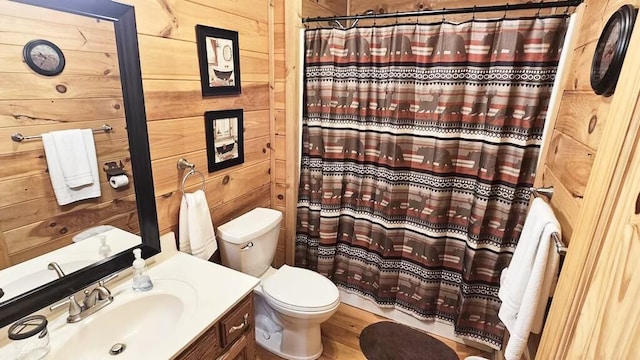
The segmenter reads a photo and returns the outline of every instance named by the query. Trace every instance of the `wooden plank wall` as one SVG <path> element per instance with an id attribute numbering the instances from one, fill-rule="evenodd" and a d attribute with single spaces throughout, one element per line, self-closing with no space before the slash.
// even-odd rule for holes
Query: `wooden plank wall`
<path id="1" fill-rule="evenodd" d="M 274 30 L 269 25 L 270 6 L 267 0 L 253 1 L 250 6 L 237 1 L 227 0 L 160 1 L 130 0 L 129 4 L 135 6 L 147 120 L 160 232 L 178 231 L 178 218 L 182 194 L 180 188 L 184 173 L 176 169 L 178 158 L 184 158 L 196 165 L 196 169 L 204 173 L 207 199 L 215 227 L 256 207 L 271 207 L 271 118 L 270 98 L 273 92 L 269 81 L 271 72 L 270 33 Z M 242 91 L 241 95 L 204 97 L 201 93 L 195 34 L 196 24 L 237 31 L 239 36 L 241 83 Z M 239 108 L 244 109 L 244 164 L 208 174 L 204 123 L 204 111 Z M 189 177 L 185 191 L 192 192 L 201 186 L 200 176 Z"/>
<path id="2" fill-rule="evenodd" d="M 299 82 L 299 72 L 302 65 L 299 61 L 299 31 L 302 27 L 301 18 L 322 16 L 347 15 L 347 2 L 339 0 L 300 0 L 294 1 L 276 0 L 274 4 L 274 40 L 275 74 L 274 78 L 275 98 L 275 118 L 274 165 L 273 192 L 272 200 L 273 208 L 280 210 L 285 215 L 277 255 L 277 266 L 283 263 L 294 264 L 295 223 L 297 211 L 296 205 L 297 199 L 297 175 L 299 171 L 297 163 L 299 148 L 296 142 L 299 137 L 300 114 L 298 110 L 300 93 Z"/>
<path id="3" fill-rule="evenodd" d="M 10 135 L 16 131 L 26 135 L 37 135 L 49 131 L 78 128 L 100 128 L 105 122 L 114 127 L 111 133 L 95 133 L 95 138 L 99 168 L 108 161 L 122 161 L 126 169 L 130 169 L 129 151 L 113 26 L 111 22 L 99 22 L 88 18 L 0 0 L 0 129 L 0 232 L 0 269 L 70 244 L 72 236 L 91 226 L 108 223 L 134 233 L 139 230 L 133 186 L 115 190 L 108 185 L 105 172 L 99 170 L 102 197 L 61 206 L 57 205 L 47 170 L 46 160 L 41 139 L 17 143 L 10 140 Z M 52 77 L 42 76 L 29 69 L 22 59 L 23 46 L 32 39 L 47 39 L 58 45 L 65 54 L 66 66 L 62 74 Z"/>
<path id="4" fill-rule="evenodd" d="M 640 1 L 617 1 L 604 2 L 589 0 L 584 3 L 584 14 L 573 55 L 572 64 L 568 70 L 570 77 L 565 86 L 554 131 L 549 139 L 551 144 L 545 157 L 543 175 L 538 177 L 546 185 L 554 185 L 555 195 L 551 202 L 562 223 L 564 240 L 571 243 L 565 260 L 540 346 L 539 358 L 625 358 L 606 355 L 618 350 L 622 353 L 630 348 L 599 347 L 606 342 L 630 345 L 629 337 L 606 334 L 601 331 L 611 326 L 610 330 L 624 324 L 625 316 L 637 316 L 637 313 L 626 313 L 617 304 L 627 303 L 626 291 L 638 286 L 629 277 L 621 288 L 616 276 L 622 271 L 626 273 L 630 258 L 635 260 L 636 250 L 628 244 L 634 238 L 635 220 L 631 215 L 636 209 L 634 191 L 631 199 L 625 189 L 634 189 L 633 185 L 625 184 L 628 176 L 636 176 L 627 164 L 637 147 L 638 125 L 637 100 L 640 90 L 637 68 L 640 64 L 638 22 L 635 27 L 630 47 L 627 53 L 615 94 L 608 98 L 595 95 L 590 88 L 589 79 L 590 67 L 596 44 L 604 25 L 614 11 L 627 2 L 640 7 Z M 620 251 L 627 251 L 626 260 L 617 261 Z M 612 310 L 612 314 L 602 314 L 597 308 Z M 619 295 L 616 299 L 607 297 L 613 291 Z M 624 227 L 632 230 L 626 233 Z M 565 229 L 572 230 L 568 235 Z"/>
<path id="5" fill-rule="evenodd" d="M 597 1 L 586 1 L 584 13 L 571 55 L 571 63 L 566 73 L 570 74 L 564 86 L 554 127 L 550 133 L 545 152 L 541 155 L 543 160 L 538 170 L 536 186 L 553 186 L 555 190 L 551 203 L 561 223 L 564 240 L 568 243 L 572 242 L 574 229 L 579 219 L 579 213 L 585 201 L 585 193 L 592 169 L 605 129 L 608 125 L 612 101 L 617 97 L 627 95 L 619 92 L 610 97 L 597 96 L 591 88 L 589 79 L 591 64 L 597 41 L 606 21 L 625 1 L 611 1 L 606 3 Z"/>

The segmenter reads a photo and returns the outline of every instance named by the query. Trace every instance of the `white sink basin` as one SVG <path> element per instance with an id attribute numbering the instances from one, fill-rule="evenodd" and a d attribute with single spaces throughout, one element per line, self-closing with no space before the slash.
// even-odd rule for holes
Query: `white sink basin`
<path id="1" fill-rule="evenodd" d="M 107 359 L 111 360 L 134 359 L 144 359 L 155 345 L 166 341 L 174 335 L 174 331 L 180 327 L 181 322 L 188 321 L 197 303 L 196 291 L 186 283 L 176 280 L 154 280 L 154 289 L 150 291 L 139 293 L 127 288 L 115 289 L 113 302 L 84 320 L 75 324 L 65 324 L 66 327 L 75 328 L 72 335 L 53 349 L 51 354 L 53 359 Z M 125 346 L 124 350 L 115 357 L 109 353 L 112 347 L 121 344 Z"/>
<path id="2" fill-rule="evenodd" d="M 95 360 L 105 359 L 112 360 L 171 359 L 184 350 L 212 324 L 216 322 L 254 288 L 259 283 L 259 279 L 235 271 L 182 253 L 176 253 L 171 256 L 150 266 L 147 273 L 153 281 L 154 288 L 146 292 L 137 292 L 131 289 L 132 277 L 121 273 L 119 278 L 107 284 L 114 298 L 113 302 L 77 323 L 72 324 L 66 323 L 67 313 L 65 308 L 53 313 L 45 308 L 40 313 L 49 319 L 48 330 L 50 335 L 49 352 L 43 360 Z M 5 332 L 0 337 L 0 359 L 14 359 L 13 347 Z M 123 344 L 127 347 L 119 355 L 109 355 L 111 348 L 117 344 Z M 81 302 L 81 295 L 76 295 Z"/>

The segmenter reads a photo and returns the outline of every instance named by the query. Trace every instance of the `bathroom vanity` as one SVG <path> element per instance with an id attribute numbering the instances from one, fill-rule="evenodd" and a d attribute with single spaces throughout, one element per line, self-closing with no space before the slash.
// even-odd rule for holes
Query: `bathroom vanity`
<path id="1" fill-rule="evenodd" d="M 180 353 L 175 359 L 181 360 L 219 359 L 222 360 L 246 360 L 255 358 L 254 316 L 253 301 L 253 295 L 251 292 L 236 306 L 225 314 L 222 319 L 211 326 L 185 350 Z"/>
<path id="2" fill-rule="evenodd" d="M 117 345 L 125 349 L 116 356 L 118 360 L 139 359 L 253 359 L 255 355 L 253 289 L 259 283 L 259 279 L 213 263 L 208 262 L 174 250 L 171 254 L 162 253 L 151 260 L 147 272 L 154 284 L 153 290 L 138 293 L 132 289 L 132 277 L 129 269 L 120 273 L 117 279 L 107 284 L 113 296 L 113 302 L 76 323 L 67 323 L 68 305 L 53 312 L 46 308 L 36 313 L 46 316 L 49 322 L 47 327 L 50 339 L 49 351 L 44 360 L 65 359 L 114 359 L 110 353 Z M 0 359 L 12 359 L 15 344 L 6 338 L 6 330 L 0 336 Z M 81 293 L 75 295 L 79 302 L 83 298 Z"/>

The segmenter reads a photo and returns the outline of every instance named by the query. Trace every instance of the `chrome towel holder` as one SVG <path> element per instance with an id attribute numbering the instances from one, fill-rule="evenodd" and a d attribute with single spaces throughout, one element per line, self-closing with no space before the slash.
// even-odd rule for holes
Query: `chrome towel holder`
<path id="1" fill-rule="evenodd" d="M 181 190 L 184 195 L 185 189 L 186 180 L 192 175 L 196 174 L 200 175 L 202 182 L 201 189 L 199 190 L 205 191 L 205 181 L 206 179 L 203 173 L 195 169 L 195 164 L 192 163 L 183 158 L 180 158 L 177 163 L 178 170 L 182 170 L 189 169 L 183 178 L 181 185 Z"/>
<path id="2" fill-rule="evenodd" d="M 542 187 L 538 188 L 534 187 L 531 187 L 530 190 L 535 197 L 546 196 L 550 201 L 554 193 L 554 189 L 553 186 L 549 186 L 551 187 Z"/>
<path id="3" fill-rule="evenodd" d="M 11 139 L 15 142 L 21 142 L 25 140 L 37 139 L 42 138 L 42 135 L 39 135 L 25 136 L 20 133 L 14 133 L 11 135 Z M 102 131 L 106 133 L 112 131 L 113 127 L 107 124 L 103 124 L 101 128 L 93 129 L 91 130 L 94 132 L 98 132 Z"/>
<path id="4" fill-rule="evenodd" d="M 550 200 L 554 194 L 554 190 L 553 185 L 549 187 L 539 187 L 541 188 L 531 187 L 530 190 L 534 197 L 546 196 Z M 556 247 L 556 251 L 562 256 L 566 255 L 568 248 L 563 242 L 561 238 L 560 240 L 559 234 L 554 232 L 551 235 L 555 242 Z"/>

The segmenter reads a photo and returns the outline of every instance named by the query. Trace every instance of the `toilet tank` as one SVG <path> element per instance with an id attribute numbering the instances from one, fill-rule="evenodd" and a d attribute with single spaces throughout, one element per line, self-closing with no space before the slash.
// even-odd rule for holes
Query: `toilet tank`
<path id="1" fill-rule="evenodd" d="M 224 265 L 247 274 L 258 277 L 264 273 L 270 266 L 274 258 L 278 240 L 282 215 L 280 211 L 264 208 L 256 208 L 227 223 L 220 225 L 217 229 L 218 243 L 220 247 L 222 261 Z"/>

